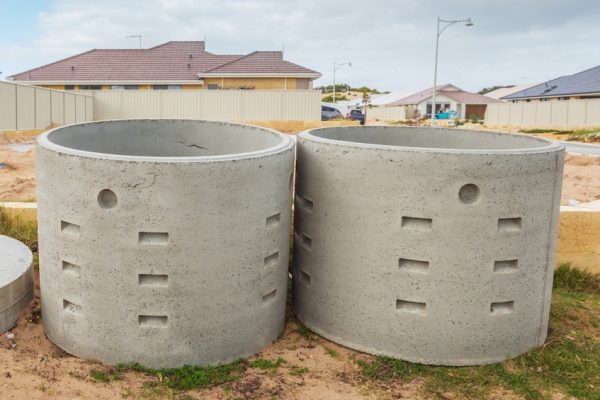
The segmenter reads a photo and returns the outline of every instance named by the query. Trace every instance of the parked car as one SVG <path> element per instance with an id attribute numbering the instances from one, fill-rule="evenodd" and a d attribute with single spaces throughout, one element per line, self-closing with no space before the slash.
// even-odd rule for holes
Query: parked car
<path id="1" fill-rule="evenodd" d="M 364 114 L 359 110 L 351 110 L 350 113 L 350 119 L 360 121 L 360 124 L 363 125 L 365 124 L 365 114 Z"/>
<path id="2" fill-rule="evenodd" d="M 335 108 L 327 106 L 322 105 L 321 110 L 321 115 L 322 121 L 325 121 L 336 118 L 341 118 L 342 116 L 341 112 Z"/>

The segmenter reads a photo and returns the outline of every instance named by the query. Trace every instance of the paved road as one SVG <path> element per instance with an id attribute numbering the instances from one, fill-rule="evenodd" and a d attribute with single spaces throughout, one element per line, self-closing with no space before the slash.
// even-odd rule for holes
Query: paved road
<path id="1" fill-rule="evenodd" d="M 582 154 L 599 155 L 600 157 L 600 145 L 590 144 L 576 143 L 578 142 L 557 141 L 565 146 L 567 152 L 574 153 Z"/>

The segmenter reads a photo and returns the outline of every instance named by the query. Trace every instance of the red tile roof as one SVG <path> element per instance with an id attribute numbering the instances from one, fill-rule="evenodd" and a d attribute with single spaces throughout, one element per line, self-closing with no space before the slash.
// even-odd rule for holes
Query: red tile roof
<path id="1" fill-rule="evenodd" d="M 179 81 L 199 80 L 206 71 L 215 76 L 220 73 L 251 74 L 308 74 L 315 78 L 321 75 L 317 72 L 284 60 L 281 52 L 259 51 L 244 55 L 218 55 L 205 51 L 203 41 L 172 41 L 147 49 L 95 49 L 40 67 L 11 76 L 15 81 L 63 82 L 84 81 L 94 82 L 111 81 Z"/>
<path id="2" fill-rule="evenodd" d="M 452 99 L 464 104 L 482 104 L 497 103 L 501 101 L 475 93 L 467 92 L 451 84 L 447 84 L 445 85 L 438 85 L 437 88 L 436 96 L 444 96 Z M 433 87 L 429 88 L 413 94 L 388 105 L 390 106 L 419 104 L 427 100 L 432 97 Z"/>

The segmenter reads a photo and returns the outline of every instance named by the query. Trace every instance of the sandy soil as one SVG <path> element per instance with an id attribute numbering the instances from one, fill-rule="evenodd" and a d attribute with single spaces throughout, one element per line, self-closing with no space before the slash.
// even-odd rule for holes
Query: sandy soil
<path id="1" fill-rule="evenodd" d="M 0 172 L 0 200 L 14 200 L 27 201 L 35 199 L 35 151 L 31 150 L 26 153 L 19 153 L 15 151 L 0 147 L 0 161 L 6 165 Z M 594 156 L 567 154 L 565 160 L 563 188 L 561 204 L 566 205 L 571 199 L 580 202 L 587 202 L 600 199 L 600 157 Z"/>
<path id="2" fill-rule="evenodd" d="M 352 351 L 311 334 L 308 338 L 300 335 L 295 320 L 289 320 L 280 338 L 250 360 L 260 357 L 271 360 L 281 357 L 286 361 L 274 372 L 252 368 L 248 368 L 238 381 L 204 390 L 194 390 L 183 393 L 157 386 L 149 387 L 148 383 L 157 381 L 157 377 L 135 372 L 123 373 L 122 379 L 105 383 L 98 382 L 90 377 L 90 371 L 97 370 L 108 372 L 110 368 L 101 364 L 76 358 L 59 349 L 46 338 L 42 324 L 30 317 L 39 311 L 39 287 L 36 287 L 36 297 L 21 317 L 17 325 L 11 332 L 15 334 L 14 340 L 7 340 L 6 335 L 0 335 L 0 399 L 6 400 L 39 399 L 117 399 L 121 398 L 142 399 L 172 399 L 185 394 L 193 399 L 292 399 L 331 400 L 423 398 L 418 381 L 386 383 L 385 387 L 381 384 L 363 381 L 359 375 L 356 359 L 370 360 L 371 356 Z M 308 368 L 308 372 L 297 376 L 291 373 L 294 367 Z"/>

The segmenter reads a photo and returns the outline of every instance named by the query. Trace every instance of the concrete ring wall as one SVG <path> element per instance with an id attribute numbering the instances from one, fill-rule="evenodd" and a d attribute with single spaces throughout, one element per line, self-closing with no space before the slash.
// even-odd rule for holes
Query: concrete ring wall
<path id="1" fill-rule="evenodd" d="M 34 280 L 32 264 L 33 258 L 31 251 L 26 245 L 19 241 L 9 237 L 0 235 L 0 334 L 14 327 L 22 311 L 33 298 L 34 294 Z"/>
<path id="2" fill-rule="evenodd" d="M 121 120 L 74 125 L 53 130 L 39 137 L 37 145 L 37 187 L 43 322 L 47 336 L 60 347 L 74 355 L 111 364 L 137 362 L 150 367 L 175 367 L 183 365 L 213 365 L 252 355 L 279 335 L 285 317 L 294 143 L 290 138 L 273 131 L 245 125 L 203 121 L 167 120 Z"/>
<path id="3" fill-rule="evenodd" d="M 441 129 L 389 127 L 354 127 L 310 130 L 299 135 L 297 145 L 297 178 L 295 203 L 293 289 L 294 309 L 298 317 L 308 328 L 329 339 L 357 350 L 399 358 L 418 363 L 449 365 L 471 365 L 495 362 L 516 356 L 543 343 L 546 337 L 552 284 L 564 152 L 561 145 L 537 138 L 499 133 Z"/>

